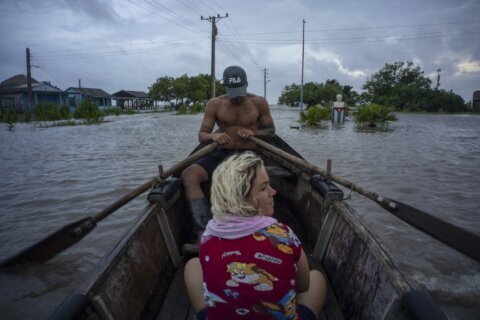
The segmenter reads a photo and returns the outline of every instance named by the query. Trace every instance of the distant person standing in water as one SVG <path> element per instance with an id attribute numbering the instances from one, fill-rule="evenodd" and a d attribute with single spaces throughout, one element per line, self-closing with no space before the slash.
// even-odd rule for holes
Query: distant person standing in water
<path id="1" fill-rule="evenodd" d="M 201 183 L 208 181 L 213 171 L 221 161 L 236 152 L 255 149 L 255 143 L 249 140 L 250 136 L 263 137 L 272 137 L 276 132 L 268 103 L 265 98 L 247 92 L 247 76 L 244 70 L 238 66 L 228 66 L 223 73 L 223 84 L 226 90 L 227 94 L 208 100 L 204 115 L 198 135 L 200 143 L 211 141 L 217 142 L 219 146 L 215 151 L 184 170 L 182 174 L 182 180 L 189 205 L 194 221 L 195 231 L 199 237 L 211 216 L 210 205 L 201 188 Z M 217 131 L 213 132 L 215 125 L 219 126 Z"/>

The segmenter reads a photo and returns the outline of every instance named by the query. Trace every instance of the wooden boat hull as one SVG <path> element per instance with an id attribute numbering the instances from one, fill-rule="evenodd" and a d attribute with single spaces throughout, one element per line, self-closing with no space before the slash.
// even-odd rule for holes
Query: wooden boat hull
<path id="1" fill-rule="evenodd" d="M 307 170 L 297 168 L 287 161 L 266 151 L 261 151 L 273 186 L 278 191 L 275 197 L 276 217 L 290 225 L 300 237 L 312 263 L 324 271 L 329 281 L 329 291 L 322 319 L 407 319 L 411 316 L 401 303 L 403 295 L 413 289 L 392 262 L 388 255 L 362 221 L 358 214 L 342 199 L 343 193 L 332 184 L 323 180 Z M 169 307 L 165 299 L 175 276 L 175 272 L 182 264 L 181 245 L 189 240 L 193 227 L 184 194 L 178 177 L 173 177 L 148 197 L 151 201 L 111 251 L 103 258 L 84 285 L 61 305 L 52 316 L 52 320 L 70 316 L 85 319 L 178 319 L 181 306 Z M 270 142 L 281 146 L 285 150 L 295 152 L 282 140 L 277 138 Z M 188 310 L 188 302 L 184 296 L 176 301 L 182 300 Z M 191 316 L 187 311 L 185 319 Z"/>

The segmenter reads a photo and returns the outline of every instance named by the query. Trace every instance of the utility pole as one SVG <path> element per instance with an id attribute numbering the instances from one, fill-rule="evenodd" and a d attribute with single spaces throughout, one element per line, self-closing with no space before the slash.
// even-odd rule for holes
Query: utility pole
<path id="1" fill-rule="evenodd" d="M 31 69 L 30 56 L 30 52 L 29 48 L 26 48 L 26 54 L 27 74 L 27 79 L 28 99 L 28 104 L 29 112 L 32 105 L 32 86 Z"/>
<path id="2" fill-rule="evenodd" d="M 267 71 L 269 71 L 265 68 L 263 69 L 264 73 L 264 97 L 266 100 L 266 91 L 267 83 L 271 81 L 269 79 L 267 82 Z"/>
<path id="3" fill-rule="evenodd" d="M 203 18 L 205 17 L 201 16 L 201 20 L 208 20 L 210 21 L 212 25 L 211 46 L 211 83 L 212 87 L 211 92 L 212 95 L 211 98 L 215 98 L 215 82 L 216 84 L 215 75 L 215 44 L 217 32 L 216 23 L 219 20 L 223 18 L 227 18 L 228 17 L 228 13 L 227 12 L 225 16 L 220 16 L 218 13 L 217 16 L 210 16 L 207 18 Z"/>
<path id="4" fill-rule="evenodd" d="M 440 83 L 440 74 L 441 70 L 440 68 L 436 70 L 437 72 L 437 77 L 436 90 L 438 90 Z"/>
<path id="5" fill-rule="evenodd" d="M 302 112 L 303 110 L 303 95 L 304 77 L 304 51 L 305 33 L 305 24 L 306 22 L 304 18 L 303 20 L 303 24 L 302 41 L 302 61 L 301 80 L 301 95 L 300 108 Z"/>

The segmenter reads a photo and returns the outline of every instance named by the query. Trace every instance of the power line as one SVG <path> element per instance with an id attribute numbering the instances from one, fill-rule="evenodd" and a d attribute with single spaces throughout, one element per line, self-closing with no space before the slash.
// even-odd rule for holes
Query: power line
<path id="1" fill-rule="evenodd" d="M 149 3 L 154 7 L 159 10 L 166 13 L 167 15 L 171 16 L 176 19 L 179 20 L 185 24 L 190 26 L 196 30 L 202 32 L 202 33 L 207 32 L 207 30 L 200 26 L 183 17 L 183 16 L 176 13 L 172 10 L 165 6 L 153 0 L 143 0 L 148 3 Z"/>
<path id="2" fill-rule="evenodd" d="M 79 53 L 85 51 L 88 53 L 92 53 L 94 51 L 103 51 L 112 52 L 112 50 L 116 50 L 120 52 L 125 52 L 130 49 L 125 49 L 125 46 L 114 45 L 116 46 L 100 47 L 94 47 L 88 48 L 84 47 L 75 49 L 72 53 L 72 49 L 49 51 L 41 51 L 36 54 L 37 57 L 63 56 L 67 56 L 73 53 Z M 163 45 L 172 45 L 176 44 L 181 45 L 185 43 L 189 43 L 203 41 L 208 40 L 209 37 L 203 36 L 201 37 L 196 37 L 180 39 L 171 39 L 160 41 L 150 41 L 144 45 L 144 47 L 137 45 L 138 47 L 133 48 L 130 50 L 136 50 L 156 48 Z M 103 52 L 98 52 L 101 54 Z"/>
<path id="3" fill-rule="evenodd" d="M 238 39 L 241 44 L 245 49 L 249 58 L 253 63 L 256 67 L 258 69 L 260 68 L 259 64 L 256 61 L 248 45 L 242 40 L 238 31 L 234 23 L 233 18 L 231 21 L 232 26 L 234 30 L 233 34 L 236 39 Z M 230 30 L 228 26 L 228 24 L 227 23 L 227 28 Z"/>
<path id="4" fill-rule="evenodd" d="M 215 5 L 221 9 L 221 11 L 225 12 L 228 11 L 224 9 L 217 1 L 213 0 L 212 1 Z"/>
<path id="5" fill-rule="evenodd" d="M 155 13 L 141 5 L 132 1 L 133 0 L 127 0 L 131 3 L 147 11 L 173 23 L 176 25 L 177 25 L 184 28 L 188 28 L 189 30 L 199 34 L 203 34 L 198 29 L 193 27 L 189 25 L 181 24 L 174 19 L 172 19 L 161 14 Z"/>
<path id="6" fill-rule="evenodd" d="M 314 43 L 331 44 L 342 43 L 346 44 L 364 42 L 381 42 L 393 39 L 398 41 L 434 38 L 440 38 L 471 35 L 480 33 L 477 29 L 471 29 L 476 31 L 468 32 L 456 33 L 456 31 L 449 31 L 425 33 L 409 34 L 400 35 L 378 36 L 357 37 L 345 38 L 334 38 L 314 39 L 310 39 L 308 43 Z M 251 39 L 244 39 L 242 40 L 248 43 L 265 44 L 275 44 L 288 43 L 297 44 L 301 41 L 297 39 L 271 39 L 267 40 Z M 233 39 L 225 39 L 222 41 L 230 42 L 237 41 Z"/>
<path id="7" fill-rule="evenodd" d="M 140 48 L 128 50 L 123 49 L 119 50 L 110 51 L 94 53 L 89 53 L 75 52 L 77 53 L 68 52 L 46 55 L 36 55 L 36 58 L 44 60 L 55 59 L 65 59 L 67 60 L 77 58 L 88 58 L 118 56 L 136 54 L 159 51 L 165 49 L 185 47 L 207 42 L 208 38 L 198 40 L 181 43 L 171 43 L 161 46 L 157 46 L 144 48 Z"/>
<path id="8" fill-rule="evenodd" d="M 447 25 L 460 24 L 479 23 L 480 20 L 471 20 L 469 21 L 446 22 L 442 23 L 421 24 L 403 25 L 380 26 L 364 27 L 353 27 L 331 28 L 321 29 L 306 31 L 306 33 L 313 33 L 333 31 L 363 30 L 388 29 L 402 28 L 421 27 L 438 26 Z M 286 34 L 298 34 L 303 31 L 279 31 L 277 32 L 250 33 L 244 33 L 240 34 L 241 36 L 252 35 L 263 35 Z"/>
<path id="9" fill-rule="evenodd" d="M 208 8 L 209 11 L 214 12 L 218 10 L 215 10 L 215 9 L 211 7 L 203 1 L 201 0 L 198 1 L 205 6 L 207 8 Z"/>
<path id="10" fill-rule="evenodd" d="M 190 4 L 186 4 L 181 0 L 177 0 L 178 2 L 188 9 L 192 11 L 197 15 L 201 15 L 203 14 L 199 12 L 192 8 L 191 4 L 189 5 Z M 225 11 L 224 9 L 223 11 Z"/>
<path id="11" fill-rule="evenodd" d="M 55 81 L 57 82 L 59 87 L 61 87 L 63 83 L 60 81 L 54 76 L 49 72 L 48 72 L 46 68 L 39 63 L 38 62 L 33 55 L 32 57 L 31 55 L 32 60 L 35 60 L 36 63 L 38 68 L 49 76 Z"/>

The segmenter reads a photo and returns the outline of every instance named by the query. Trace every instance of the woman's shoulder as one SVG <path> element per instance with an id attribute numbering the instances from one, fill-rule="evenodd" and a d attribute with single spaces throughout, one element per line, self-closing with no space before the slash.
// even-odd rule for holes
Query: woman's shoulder
<path id="1" fill-rule="evenodd" d="M 293 245 L 297 247 L 301 244 L 298 238 L 294 232 L 289 226 L 281 222 L 277 222 L 267 226 L 256 232 L 252 235 L 258 240 L 268 238 L 287 245 Z"/>

